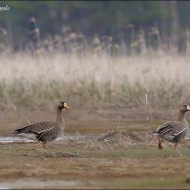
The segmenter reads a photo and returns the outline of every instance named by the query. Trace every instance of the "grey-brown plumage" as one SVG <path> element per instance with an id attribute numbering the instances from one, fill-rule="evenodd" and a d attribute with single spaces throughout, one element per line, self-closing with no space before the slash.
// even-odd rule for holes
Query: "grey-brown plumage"
<path id="1" fill-rule="evenodd" d="M 189 140 L 190 138 L 190 131 L 188 123 L 185 117 L 185 113 L 188 111 L 190 111 L 190 106 L 188 105 L 182 105 L 179 111 L 179 116 L 178 121 L 170 121 L 166 122 L 158 127 L 153 133 L 156 133 L 158 137 L 158 148 L 161 149 L 163 148 L 161 144 L 161 139 L 163 139 L 169 142 L 175 143 L 174 144 L 174 148 L 176 148 L 178 142 L 185 140 Z"/>
<path id="2" fill-rule="evenodd" d="M 23 128 L 17 129 L 13 132 L 16 134 L 20 134 L 18 135 L 24 136 L 31 139 L 37 139 L 37 140 L 42 142 L 43 146 L 43 148 L 46 148 L 46 143 L 52 141 L 58 137 L 63 135 L 64 124 L 64 120 L 62 114 L 62 109 L 65 108 L 69 108 L 65 102 L 61 101 L 58 103 L 57 110 L 57 116 L 56 121 L 52 122 L 53 121 L 45 121 L 32 124 L 27 126 Z"/>

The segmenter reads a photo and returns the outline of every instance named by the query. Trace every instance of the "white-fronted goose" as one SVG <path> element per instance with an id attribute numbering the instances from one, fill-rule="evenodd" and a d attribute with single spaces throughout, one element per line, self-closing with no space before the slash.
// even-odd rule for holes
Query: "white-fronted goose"
<path id="1" fill-rule="evenodd" d="M 42 145 L 45 150 L 46 146 L 46 143 L 52 141 L 58 137 L 63 135 L 64 125 L 65 125 L 63 116 L 62 115 L 62 109 L 65 108 L 69 109 L 69 107 L 65 102 L 61 101 L 60 101 L 57 106 L 57 117 L 55 122 L 51 121 L 44 121 L 32 124 L 27 126 L 23 128 L 17 129 L 14 132 L 14 134 L 17 134 L 26 137 L 30 139 L 37 139 L 37 140 L 42 142 Z"/>
<path id="2" fill-rule="evenodd" d="M 181 141 L 186 140 L 190 140 L 190 129 L 187 121 L 185 117 L 185 113 L 188 111 L 190 111 L 190 106 L 188 105 L 182 105 L 179 111 L 179 116 L 178 121 L 169 121 L 164 123 L 157 128 L 153 133 L 156 133 L 158 138 L 158 148 L 160 149 L 164 148 L 163 147 L 161 143 L 161 139 L 163 139 L 169 142 L 170 142 L 174 143 L 174 148 L 176 148 L 177 144 Z"/>

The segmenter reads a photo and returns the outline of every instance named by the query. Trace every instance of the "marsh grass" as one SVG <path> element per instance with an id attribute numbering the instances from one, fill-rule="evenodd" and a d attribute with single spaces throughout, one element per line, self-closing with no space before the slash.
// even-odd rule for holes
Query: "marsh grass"
<path id="1" fill-rule="evenodd" d="M 155 138 L 152 134 L 148 134 L 144 132 L 139 132 L 128 130 L 115 130 L 109 132 L 105 134 L 99 135 L 93 137 L 89 136 L 83 136 L 79 134 L 76 134 L 76 139 L 72 140 L 70 139 L 66 140 L 63 144 L 60 142 L 50 144 L 50 155 L 51 153 L 51 147 L 53 147 L 54 154 L 61 152 L 63 153 L 65 151 L 70 153 L 75 154 L 79 157 L 83 158 L 87 158 L 91 157 L 96 158 L 118 158 L 122 157 L 138 159 L 146 159 L 163 158 L 188 157 L 190 154 L 190 150 L 187 144 L 179 144 L 177 150 L 173 149 L 172 144 L 163 141 L 164 149 L 162 150 L 157 149 L 158 143 Z"/>
<path id="2" fill-rule="evenodd" d="M 145 92 L 144 88 L 142 84 L 138 82 L 133 85 L 129 84 L 114 85 L 110 86 L 109 82 L 100 84 L 95 82 L 78 81 L 77 84 L 73 82 L 69 83 L 65 83 L 64 81 L 58 81 L 52 80 L 48 81 L 37 81 L 33 82 L 21 80 L 16 80 L 12 82 L 7 84 L 0 82 L 0 90 L 1 104 L 3 103 L 8 105 L 12 104 L 16 106 L 26 107 L 33 105 L 38 105 L 45 102 L 59 100 L 64 98 L 75 103 L 83 102 L 94 105 L 97 104 L 106 104 L 125 105 L 129 107 L 133 106 L 136 107 L 145 104 Z M 160 107 L 174 106 L 178 103 L 188 101 L 186 96 L 188 96 L 184 94 L 185 89 L 184 84 L 171 83 L 169 82 L 165 84 L 161 80 L 155 85 L 150 85 L 148 91 L 149 99 L 151 106 Z"/>
<path id="3" fill-rule="evenodd" d="M 0 95 L 1 105 L 5 107 L 19 107 L 38 106 L 44 103 L 54 104 L 58 99 L 66 99 L 76 104 L 77 103 L 85 102 L 90 105 L 105 104 L 124 105 L 127 107 L 138 107 L 145 103 L 145 99 L 146 93 L 149 102 L 149 106 L 160 108 L 171 107 L 175 107 L 182 103 L 188 103 L 190 88 L 189 81 L 190 60 L 188 43 L 189 39 L 188 30 L 185 39 L 187 45 L 186 50 L 183 54 L 179 54 L 173 50 L 167 42 L 162 39 L 160 33 L 156 24 L 146 32 L 141 28 L 139 32 L 134 32 L 134 27 L 132 23 L 126 27 L 130 30 L 129 35 L 131 39 L 129 43 L 122 41 L 127 51 L 122 50 L 122 45 L 117 44 L 111 36 L 100 36 L 96 35 L 91 39 L 87 40 L 84 34 L 75 32 L 68 26 L 61 26 L 61 34 L 48 35 L 40 40 L 40 48 L 33 48 L 32 54 L 27 44 L 25 50 L 20 49 L 17 53 L 13 53 L 2 50 L 0 54 L 1 61 L 0 66 L 2 68 L 0 74 Z M 10 35 L 4 28 L 0 37 L 8 41 Z M 10 45 L 2 42 L 2 46 L 8 50 Z M 148 35 L 148 39 L 144 38 Z"/>
<path id="4" fill-rule="evenodd" d="M 136 189 L 152 189 L 161 188 L 159 189 L 175 188 L 173 189 L 180 188 L 188 189 L 189 187 L 190 186 L 186 183 L 185 182 L 184 178 L 178 178 L 166 179 L 161 177 L 156 179 L 147 178 L 141 178 L 137 180 L 135 179 L 127 178 L 120 180 L 116 180 L 111 184 L 112 186 L 112 188 L 116 188 L 121 189 L 124 187 Z M 102 186 L 106 188 L 108 186 L 109 182 L 105 180 L 105 183 L 101 184 Z"/>
<path id="5" fill-rule="evenodd" d="M 163 150 L 161 151 L 157 149 L 157 144 L 150 135 L 146 136 L 144 133 L 117 130 L 117 131 L 110 131 L 106 134 L 94 137 L 88 136 L 84 136 L 78 133 L 75 140 L 69 139 L 62 141 L 56 141 L 49 143 L 47 152 L 42 152 L 38 143 L 16 144 L 0 144 L 0 168 L 1 170 L 0 175 L 2 180 L 8 181 L 16 179 L 32 179 L 41 180 L 46 179 L 57 180 L 59 179 L 81 181 L 85 183 L 85 188 L 97 188 L 97 184 L 101 188 L 176 188 L 181 187 L 188 188 L 188 184 L 185 182 L 189 169 L 189 159 L 190 151 L 185 147 L 179 145 L 179 149 L 183 155 L 182 157 L 170 146 L 165 146 Z M 15 156 L 17 159 L 17 163 L 15 163 Z"/>
<path id="6" fill-rule="evenodd" d="M 48 144 L 48 150 L 44 152 L 39 142 L 28 143 L 26 144 L 21 143 L 15 144 L 14 143 L 1 145 L 2 147 L 0 151 L 1 155 L 5 157 L 13 156 L 31 156 L 43 158 L 48 157 L 56 158 L 67 157 L 92 158 L 120 158 L 143 159 L 167 158 L 184 157 L 189 157 L 190 153 L 189 147 L 185 144 L 179 144 L 176 152 L 171 144 L 167 142 L 163 142 L 164 148 L 162 151 L 157 148 L 157 142 L 155 138 L 150 134 L 128 130 L 116 130 L 107 133 L 103 135 L 89 136 L 82 136 L 81 134 L 77 133 L 74 139 L 68 139 L 63 141 L 55 141 Z"/>
<path id="7" fill-rule="evenodd" d="M 53 102 L 63 98 L 73 102 L 74 103 L 85 102 L 89 104 L 111 104 L 137 107 L 145 103 L 145 95 L 146 93 L 151 107 L 173 107 L 189 100 L 189 71 L 190 67 L 188 57 L 184 58 L 179 56 L 175 57 L 168 55 L 152 55 L 148 56 L 128 57 L 123 56 L 117 57 L 105 54 L 99 56 L 95 54 L 80 56 L 73 54 L 68 55 L 56 53 L 50 57 L 43 55 L 38 59 L 33 58 L 27 54 L 4 57 L 0 65 L 2 68 L 0 78 L 0 96 L 2 105 L 10 105 L 27 107 L 33 105 L 39 105 L 45 102 L 49 101 Z"/>

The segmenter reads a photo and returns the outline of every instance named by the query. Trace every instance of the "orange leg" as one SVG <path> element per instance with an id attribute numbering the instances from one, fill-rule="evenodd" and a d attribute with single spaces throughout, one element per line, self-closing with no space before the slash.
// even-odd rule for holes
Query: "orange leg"
<path id="1" fill-rule="evenodd" d="M 44 149 L 48 148 L 47 147 L 47 144 L 46 143 L 42 143 L 43 150 Z"/>
<path id="2" fill-rule="evenodd" d="M 159 150 L 163 149 L 163 146 L 162 146 L 160 137 L 157 137 L 158 141 L 158 149 L 161 149 Z"/>
<path id="3" fill-rule="evenodd" d="M 174 150 L 176 150 L 177 144 L 176 142 L 174 145 Z"/>

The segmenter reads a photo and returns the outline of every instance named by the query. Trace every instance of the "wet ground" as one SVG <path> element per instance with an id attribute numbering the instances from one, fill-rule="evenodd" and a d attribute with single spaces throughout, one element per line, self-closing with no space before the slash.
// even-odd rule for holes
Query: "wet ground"
<path id="1" fill-rule="evenodd" d="M 38 142 L 15 136 L 11 134 L 14 129 L 25 126 L 29 123 L 46 120 L 55 120 L 55 111 L 52 109 L 47 111 L 41 110 L 26 110 L 22 109 L 0 110 L 0 189 L 42 188 L 57 189 L 85 189 L 94 188 L 98 189 L 106 188 L 110 189 L 129 188 L 190 188 L 190 185 L 186 181 L 190 173 L 190 148 L 184 144 L 179 145 L 177 152 L 172 148 L 171 144 L 164 142 L 164 149 L 161 151 L 157 149 L 157 143 L 151 133 L 151 131 L 164 121 L 177 118 L 177 111 L 173 110 L 168 113 L 161 111 L 150 111 L 148 116 L 150 120 L 146 121 L 147 115 L 143 109 L 130 109 L 109 107 L 85 107 L 80 106 L 69 110 L 64 110 L 64 116 L 66 124 L 64 141 L 59 139 L 48 144 L 47 152 L 43 151 Z"/>

